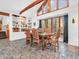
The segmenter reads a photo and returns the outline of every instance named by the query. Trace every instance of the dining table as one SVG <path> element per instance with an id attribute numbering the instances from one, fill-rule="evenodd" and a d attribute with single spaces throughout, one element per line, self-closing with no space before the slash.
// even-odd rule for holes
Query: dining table
<path id="1" fill-rule="evenodd" d="M 50 33 L 42 32 L 44 33 L 39 33 L 40 38 L 41 36 L 42 44 L 42 49 L 43 51 L 46 47 L 47 36 L 49 36 L 50 37 L 55 35 L 57 33 Z"/>

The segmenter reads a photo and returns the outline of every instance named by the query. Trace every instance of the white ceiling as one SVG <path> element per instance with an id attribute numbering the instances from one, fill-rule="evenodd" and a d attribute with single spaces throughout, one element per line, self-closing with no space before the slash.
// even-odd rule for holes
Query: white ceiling
<path id="1" fill-rule="evenodd" d="M 7 12 L 17 14 L 25 7 L 27 6 L 34 1 L 36 0 L 0 0 L 0 11 L 5 12 Z"/>

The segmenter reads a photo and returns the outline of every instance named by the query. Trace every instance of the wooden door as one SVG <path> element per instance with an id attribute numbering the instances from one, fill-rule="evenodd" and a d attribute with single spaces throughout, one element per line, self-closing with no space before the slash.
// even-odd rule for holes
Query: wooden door
<path id="1" fill-rule="evenodd" d="M 2 32 L 2 21 L 0 19 L 0 32 Z"/>
<path id="2" fill-rule="evenodd" d="M 9 40 L 9 25 L 6 25 L 6 35 Z"/>

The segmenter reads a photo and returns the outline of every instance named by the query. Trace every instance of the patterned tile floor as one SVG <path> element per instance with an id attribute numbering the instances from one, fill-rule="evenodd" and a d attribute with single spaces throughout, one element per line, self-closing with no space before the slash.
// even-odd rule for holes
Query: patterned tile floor
<path id="1" fill-rule="evenodd" d="M 2 39 L 4 40 L 0 40 L 0 59 L 79 59 L 79 51 L 77 47 L 69 46 L 67 44 L 60 42 L 59 44 L 59 48 L 55 53 L 53 49 L 46 49 L 43 51 L 40 49 L 35 48 L 37 47 L 31 47 L 30 45 L 26 45 L 25 43 L 25 39 L 14 41 L 9 43 L 11 44 L 9 46 L 6 42 L 6 39 Z"/>

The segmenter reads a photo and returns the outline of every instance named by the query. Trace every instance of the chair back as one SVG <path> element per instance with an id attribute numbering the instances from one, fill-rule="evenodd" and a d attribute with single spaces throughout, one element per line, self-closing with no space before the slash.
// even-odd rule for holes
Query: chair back
<path id="1" fill-rule="evenodd" d="M 59 31 L 57 31 L 55 39 L 58 41 L 58 40 L 60 36 L 60 29 L 57 30 Z"/>
<path id="2" fill-rule="evenodd" d="M 32 30 L 32 34 L 33 38 L 38 39 L 39 39 L 39 37 L 38 30 L 34 28 Z"/>
<path id="3" fill-rule="evenodd" d="M 44 32 L 48 33 L 52 33 L 51 32 L 50 28 L 46 28 L 45 27 Z"/>
<path id="4" fill-rule="evenodd" d="M 44 32 L 44 29 L 43 28 L 39 28 L 38 31 L 40 33 Z"/>
<path id="5" fill-rule="evenodd" d="M 25 32 L 28 39 L 29 38 L 31 37 L 30 29 L 26 28 Z"/>

